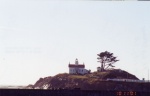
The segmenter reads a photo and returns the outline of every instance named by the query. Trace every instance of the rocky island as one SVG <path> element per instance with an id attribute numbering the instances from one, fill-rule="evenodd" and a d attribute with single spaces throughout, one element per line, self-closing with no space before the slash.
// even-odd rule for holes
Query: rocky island
<path id="1" fill-rule="evenodd" d="M 68 65 L 69 69 L 69 73 L 64 73 L 58 74 L 54 76 L 49 76 L 44 78 L 40 78 L 34 85 L 28 85 L 27 88 L 34 89 L 47 89 L 52 90 L 67 89 L 71 90 L 71 89 L 90 90 L 117 91 L 128 91 L 128 92 L 132 91 L 145 92 L 149 92 L 150 86 L 149 88 L 150 84 L 149 81 L 144 80 L 140 80 L 134 75 L 128 72 L 121 69 L 115 69 L 114 63 L 118 61 L 120 61 L 116 59 L 118 58 L 112 55 L 114 54 L 107 51 L 106 51 L 98 54 L 98 62 L 100 62 L 101 66 L 99 67 L 97 67 L 97 71 L 93 72 L 90 70 L 85 69 L 85 64 L 80 64 L 78 61 L 78 59 L 76 59 L 74 64 L 70 64 L 70 61 Z"/>
<path id="2" fill-rule="evenodd" d="M 65 73 L 56 75 L 52 77 L 51 76 L 43 78 L 41 78 L 33 85 L 29 85 L 28 88 L 41 89 L 69 89 L 80 88 L 82 90 L 123 90 L 129 91 L 133 90 L 140 91 L 148 91 L 149 89 L 150 83 L 145 82 L 144 80 L 140 80 L 135 76 L 127 72 L 120 69 L 113 69 L 115 70 L 110 70 L 102 72 L 94 72 L 89 74 L 83 75 L 76 75 Z"/>

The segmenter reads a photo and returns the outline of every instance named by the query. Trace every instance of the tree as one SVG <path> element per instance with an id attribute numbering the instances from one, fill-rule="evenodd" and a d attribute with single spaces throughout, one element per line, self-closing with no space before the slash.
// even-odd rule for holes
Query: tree
<path id="1" fill-rule="evenodd" d="M 120 60 L 116 60 L 116 58 L 118 58 L 112 55 L 114 54 L 107 51 L 103 52 L 102 52 L 96 55 L 98 55 L 98 59 L 97 57 L 99 63 L 100 61 L 101 64 L 101 71 L 105 71 L 106 70 L 110 67 L 116 67 L 112 65 L 114 64 L 114 63 Z"/>

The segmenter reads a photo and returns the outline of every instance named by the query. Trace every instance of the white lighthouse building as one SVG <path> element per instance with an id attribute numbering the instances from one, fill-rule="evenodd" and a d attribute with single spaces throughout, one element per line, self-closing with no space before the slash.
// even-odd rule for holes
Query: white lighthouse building
<path id="1" fill-rule="evenodd" d="M 83 62 L 83 64 L 79 64 L 78 59 L 77 58 L 75 61 L 75 64 L 70 64 L 70 62 L 68 66 L 69 68 L 69 74 L 82 74 L 83 75 L 89 73 L 89 70 L 85 69 L 85 66 Z"/>

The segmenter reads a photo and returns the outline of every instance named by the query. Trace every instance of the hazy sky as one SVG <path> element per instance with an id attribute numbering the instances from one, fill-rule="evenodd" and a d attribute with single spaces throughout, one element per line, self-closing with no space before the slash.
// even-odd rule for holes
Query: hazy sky
<path id="1" fill-rule="evenodd" d="M 86 69 L 91 69 L 92 72 L 97 70 L 95 69 L 100 65 L 97 61 L 97 54 L 106 50 L 113 53 L 120 61 L 116 63 L 116 67 L 129 72 L 136 75 L 140 79 L 144 78 L 148 79 L 148 69 L 150 69 L 150 13 L 150 2 L 116 2 L 82 1 L 59 1 L 37 0 L 0 0 L 0 85 L 23 85 L 34 84 L 40 77 L 53 76 L 59 73 L 68 72 L 68 63 L 74 63 L 77 57 L 80 63 L 85 63 Z"/>

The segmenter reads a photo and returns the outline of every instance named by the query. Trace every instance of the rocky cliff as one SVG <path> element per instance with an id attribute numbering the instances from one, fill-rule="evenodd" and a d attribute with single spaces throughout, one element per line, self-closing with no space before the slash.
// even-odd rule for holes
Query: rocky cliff
<path id="1" fill-rule="evenodd" d="M 116 81 L 111 81 L 111 79 L 126 79 L 137 80 L 139 79 L 135 76 L 125 71 L 121 70 L 114 69 L 116 70 L 110 70 L 103 72 L 94 72 L 89 74 L 83 75 L 71 75 L 66 73 L 55 75 L 57 76 L 41 78 L 33 85 L 27 86 L 31 88 L 49 89 L 68 89 L 79 88 L 85 90 L 147 90 L 147 84 L 143 83 L 142 82 L 142 86 L 141 83 L 133 82 L 128 82 L 124 81 L 120 82 Z"/>

